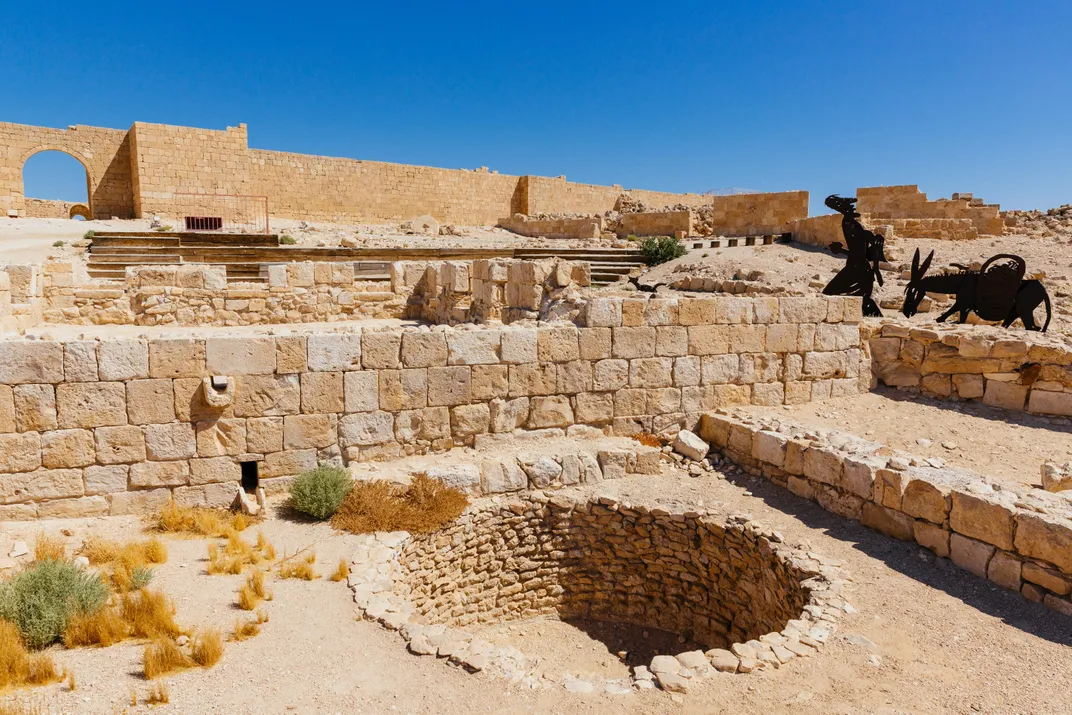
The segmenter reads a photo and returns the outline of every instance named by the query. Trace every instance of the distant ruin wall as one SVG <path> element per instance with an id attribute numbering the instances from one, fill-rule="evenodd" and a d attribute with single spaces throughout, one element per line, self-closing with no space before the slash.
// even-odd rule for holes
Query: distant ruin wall
<path id="1" fill-rule="evenodd" d="M 1000 215 L 1000 207 L 995 204 L 986 204 L 968 194 L 955 194 L 953 198 L 929 201 L 915 184 L 883 187 L 864 187 L 857 190 L 857 210 L 862 214 L 869 214 L 873 220 L 880 221 L 887 219 L 969 219 L 978 233 L 988 235 L 1002 235 L 1005 223 Z M 908 237 L 935 237 L 903 233 Z"/>
<path id="2" fill-rule="evenodd" d="M 62 219 L 73 218 L 72 210 L 75 210 L 75 214 L 88 218 L 88 209 L 84 203 L 58 200 L 24 197 L 25 209 L 24 216 L 30 218 L 57 218 Z"/>
<path id="3" fill-rule="evenodd" d="M 712 208 L 711 230 L 713 235 L 742 236 L 777 234 L 788 232 L 793 221 L 808 218 L 809 196 L 807 190 L 772 193 L 740 194 L 710 197 Z"/>

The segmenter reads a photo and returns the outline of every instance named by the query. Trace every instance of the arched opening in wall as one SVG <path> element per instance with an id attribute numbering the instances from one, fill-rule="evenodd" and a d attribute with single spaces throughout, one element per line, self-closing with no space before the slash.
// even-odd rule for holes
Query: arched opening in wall
<path id="1" fill-rule="evenodd" d="M 88 220 L 92 217 L 90 199 L 90 178 L 87 168 L 78 158 L 61 150 L 44 149 L 28 157 L 22 168 L 24 205 L 23 216 L 31 218 L 63 218 Z"/>

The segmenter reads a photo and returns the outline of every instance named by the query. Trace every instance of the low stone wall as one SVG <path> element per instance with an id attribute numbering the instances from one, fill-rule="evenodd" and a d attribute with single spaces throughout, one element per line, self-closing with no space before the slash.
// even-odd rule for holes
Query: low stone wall
<path id="1" fill-rule="evenodd" d="M 972 240 L 978 238 L 979 232 L 971 219 L 963 218 L 889 218 L 879 219 L 872 216 L 870 220 L 879 221 L 892 227 L 895 237 L 947 240 Z"/>
<path id="2" fill-rule="evenodd" d="M 988 204 L 969 193 L 953 194 L 952 198 L 929 201 L 925 193 L 920 192 L 916 185 L 899 185 L 901 186 L 863 187 L 857 190 L 859 212 L 884 223 L 891 219 L 906 219 L 912 221 L 923 219 L 966 219 L 979 235 L 1002 235 L 1005 223 L 1000 215 L 1000 205 Z"/>
<path id="3" fill-rule="evenodd" d="M 796 403 L 859 392 L 870 384 L 868 365 L 860 347 L 859 298 L 802 298 L 596 299 L 583 304 L 577 319 L 587 328 L 565 323 L 536 327 L 418 327 L 231 337 L 61 341 L 12 339 L 0 341 L 0 519 L 138 512 L 156 507 L 172 496 L 186 502 L 218 504 L 232 499 L 242 462 L 256 462 L 265 486 L 325 462 L 371 461 L 473 443 L 476 435 L 587 424 L 627 435 L 641 431 L 675 432 L 709 409 L 731 405 Z M 208 378 L 225 377 L 218 390 Z"/>
<path id="4" fill-rule="evenodd" d="M 622 213 L 620 220 L 619 237 L 631 235 L 644 237 L 649 236 L 672 236 L 685 237 L 693 234 L 693 213 L 691 210 L 669 211 Z"/>
<path id="5" fill-rule="evenodd" d="M 603 218 L 600 214 L 584 217 L 562 218 L 552 218 L 537 216 L 527 216 L 523 214 L 516 214 L 511 217 L 500 219 L 498 225 L 507 230 L 523 236 L 548 238 L 553 239 L 597 239 L 601 237 L 604 227 Z"/>
<path id="6" fill-rule="evenodd" d="M 804 295 L 802 291 L 794 290 L 760 281 L 729 279 L 720 279 L 702 275 L 685 274 L 676 276 L 670 286 L 676 290 L 684 291 L 721 293 L 739 295 Z"/>
<path id="7" fill-rule="evenodd" d="M 26 197 L 24 201 L 24 208 L 20 215 L 27 218 L 73 219 L 76 215 L 88 219 L 92 219 L 87 205 L 83 202 L 74 202 Z"/>
<path id="8" fill-rule="evenodd" d="M 804 498 L 815 500 L 825 509 L 902 540 L 913 541 L 981 577 L 1072 617 L 1072 502 L 1064 496 L 1036 489 L 991 483 L 971 471 L 930 467 L 924 460 L 892 453 L 888 447 L 846 434 L 805 428 L 776 419 L 709 413 L 700 419 L 700 436 L 733 461 Z"/>
<path id="9" fill-rule="evenodd" d="M 869 338 L 873 374 L 882 383 L 893 387 L 914 388 L 931 397 L 950 399 L 979 400 L 994 407 L 1049 415 L 1072 416 L 1072 343 L 1061 337 L 1026 331 L 986 327 L 936 324 L 925 328 L 884 321 Z"/>

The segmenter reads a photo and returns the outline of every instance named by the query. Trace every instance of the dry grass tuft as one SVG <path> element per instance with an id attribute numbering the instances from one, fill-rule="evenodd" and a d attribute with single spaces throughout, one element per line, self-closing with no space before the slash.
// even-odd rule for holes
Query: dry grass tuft
<path id="1" fill-rule="evenodd" d="M 0 702 L 0 715 L 46 715 L 39 702 L 29 702 L 21 700 L 12 700 L 4 702 Z"/>
<path id="2" fill-rule="evenodd" d="M 15 686 L 40 685 L 59 681 L 61 678 L 51 657 L 42 653 L 31 654 L 27 649 L 24 641 L 17 627 L 8 621 L 0 620 L 0 688 Z"/>
<path id="3" fill-rule="evenodd" d="M 163 592 L 142 589 L 134 593 L 123 595 L 120 604 L 122 616 L 128 624 L 133 637 L 144 638 L 152 638 L 163 636 L 174 638 L 183 633 L 174 620 L 175 606 Z"/>
<path id="4" fill-rule="evenodd" d="M 165 674 L 192 667 L 194 663 L 180 648 L 172 639 L 165 637 L 158 637 L 146 645 L 143 654 L 143 671 L 146 678 L 152 679 Z"/>
<path id="5" fill-rule="evenodd" d="M 191 658 L 198 665 L 205 668 L 211 668 L 221 659 L 224 650 L 222 638 L 218 629 L 208 629 L 194 635 L 191 641 Z"/>
<path id="6" fill-rule="evenodd" d="M 151 526 L 158 531 L 168 533 L 180 533 L 221 538 L 235 532 L 244 531 L 254 520 L 243 513 L 233 513 L 228 510 L 183 506 L 171 500 L 152 521 Z"/>
<path id="7" fill-rule="evenodd" d="M 447 486 L 423 473 L 417 473 L 408 487 L 396 485 L 381 481 L 356 482 L 330 522 L 336 528 L 359 534 L 380 531 L 408 531 L 412 533 L 427 533 L 435 531 L 458 518 L 469 503 L 467 496 L 459 490 Z"/>
<path id="8" fill-rule="evenodd" d="M 153 574 L 148 565 L 166 563 L 168 554 L 166 546 L 160 538 L 154 537 L 147 540 L 121 542 L 99 537 L 89 537 L 82 549 L 82 554 L 88 558 L 91 564 L 109 566 L 105 573 L 115 590 L 121 593 L 137 590 L 147 585 Z"/>
<path id="9" fill-rule="evenodd" d="M 62 636 L 65 647 L 70 648 L 86 646 L 96 646 L 107 647 L 119 642 L 128 637 L 129 627 L 127 623 L 116 609 L 112 607 L 105 607 L 92 614 L 76 615 L 71 618 Z"/>
<path id="10" fill-rule="evenodd" d="M 232 635 L 232 640 L 237 641 L 243 641 L 254 637 L 260 633 L 260 624 L 255 620 L 243 622 L 236 620 L 233 634 Z"/>
<path id="11" fill-rule="evenodd" d="M 242 610 L 251 611 L 256 607 L 260 600 L 253 591 L 248 584 L 244 584 L 238 591 L 237 604 Z"/>
<path id="12" fill-rule="evenodd" d="M 256 545 L 251 545 L 240 537 L 237 532 L 231 531 L 222 549 L 218 545 L 209 543 L 208 548 L 208 562 L 207 571 L 209 575 L 220 574 L 240 575 L 247 565 L 257 565 L 275 558 L 275 548 L 260 533 Z"/>
<path id="13" fill-rule="evenodd" d="M 150 705 L 163 704 L 169 703 L 170 699 L 169 691 L 165 683 L 156 683 L 150 687 L 147 698 L 146 703 Z M 137 706 L 137 700 L 136 693 L 132 692 L 131 702 L 132 706 Z"/>
<path id="14" fill-rule="evenodd" d="M 284 556 L 279 568 L 279 574 L 282 579 L 297 579 L 309 581 L 313 580 L 317 578 L 312 566 L 316 559 L 315 552 L 310 554 L 300 561 L 293 560 L 299 555 L 295 554 L 292 558 Z"/>
<path id="15" fill-rule="evenodd" d="M 340 560 L 337 568 L 330 578 L 331 580 L 336 582 L 346 580 L 349 575 L 349 569 L 348 564 L 345 558 L 340 559 Z"/>
<path id="16" fill-rule="evenodd" d="M 664 441 L 659 437 L 651 433 L 645 432 L 641 432 L 633 435 L 633 439 L 643 445 L 651 447 L 660 448 L 664 447 Z"/>
<path id="17" fill-rule="evenodd" d="M 76 690 L 77 688 L 76 678 L 74 672 L 70 671 L 67 675 L 67 683 L 68 691 L 72 692 Z"/>
<path id="18" fill-rule="evenodd" d="M 34 555 L 35 561 L 61 561 L 66 558 L 65 541 L 62 537 L 47 534 L 43 531 L 37 534 L 34 544 Z"/>

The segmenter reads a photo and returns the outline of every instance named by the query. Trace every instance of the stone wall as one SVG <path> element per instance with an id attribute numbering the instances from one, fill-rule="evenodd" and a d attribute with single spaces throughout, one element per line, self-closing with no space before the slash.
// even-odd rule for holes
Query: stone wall
<path id="1" fill-rule="evenodd" d="M 803 582 L 815 573 L 803 573 L 781 555 L 782 548 L 739 523 L 696 514 L 671 515 L 663 509 L 584 500 L 563 495 L 550 498 L 523 498 L 472 509 L 459 522 L 431 535 L 413 537 L 398 556 L 416 613 L 428 623 L 461 626 L 543 616 L 629 623 L 679 634 L 708 648 L 723 647 L 783 630 L 790 619 L 799 618 L 810 594 Z"/>
<path id="2" fill-rule="evenodd" d="M 968 219 L 979 235 L 1002 235 L 1004 228 L 1004 222 L 1000 215 L 1000 207 L 995 204 L 986 204 L 980 199 L 976 199 L 970 194 L 954 194 L 953 198 L 929 201 L 916 185 L 858 188 L 857 193 L 857 211 L 871 216 L 872 220 L 884 222 L 888 219 Z M 898 234 L 916 238 L 915 234 L 905 233 L 913 224 L 906 224 Z M 942 236 L 917 236 L 937 238 Z M 920 223 L 919 228 L 925 227 Z"/>
<path id="3" fill-rule="evenodd" d="M 867 364 L 859 343 L 859 299 L 825 298 L 600 299 L 587 302 L 578 319 L 586 328 L 563 322 L 540 327 L 415 327 L 260 335 L 108 340 L 0 340 L 0 519 L 138 512 L 154 508 L 172 496 L 184 502 L 220 504 L 232 499 L 242 462 L 257 462 L 266 487 L 324 461 L 371 461 L 473 443 L 477 435 L 586 424 L 624 434 L 678 431 L 705 410 L 737 404 L 781 404 L 855 393 L 869 384 Z M 210 376 L 228 378 L 219 390 L 210 385 Z"/>
<path id="4" fill-rule="evenodd" d="M 566 181 L 565 177 L 552 178 L 548 177 L 524 176 L 518 184 L 522 207 L 521 212 L 532 215 L 538 214 L 569 213 L 602 214 L 616 209 L 620 197 L 624 193 L 631 198 L 651 206 L 665 206 L 681 204 L 697 207 L 712 203 L 710 196 L 689 193 L 681 194 L 635 189 L 627 190 L 618 185 L 606 186 L 583 184 Z"/>
<path id="5" fill-rule="evenodd" d="M 979 400 L 994 407 L 1049 415 L 1072 416 L 1072 343 L 1059 336 L 1047 336 L 1039 333 L 978 326 L 952 326 L 938 325 L 921 327 L 885 322 L 869 338 L 873 373 L 880 382 L 889 386 L 917 389 L 928 396 L 946 399 Z"/>
<path id="6" fill-rule="evenodd" d="M 689 210 L 679 211 L 647 212 L 622 214 L 618 233 L 620 237 L 631 235 L 642 236 L 677 236 L 682 238 L 693 234 L 693 212 Z"/>
<path id="7" fill-rule="evenodd" d="M 699 432 L 713 447 L 753 474 L 760 475 L 804 498 L 815 500 L 825 509 L 902 540 L 915 542 L 978 576 L 1072 617 L 1072 502 L 1060 495 L 1033 488 L 992 483 L 971 471 L 935 468 L 909 455 L 894 454 L 888 447 L 844 434 L 803 428 L 777 419 L 708 413 L 701 418 Z"/>
<path id="8" fill-rule="evenodd" d="M 24 202 L 24 211 L 20 215 L 29 218 L 43 218 L 66 219 L 72 218 L 77 215 L 87 218 L 92 218 L 85 203 L 25 197 Z"/>
<path id="9" fill-rule="evenodd" d="M 807 190 L 773 193 L 741 194 L 711 197 L 712 212 L 711 227 L 712 235 L 744 236 L 778 234 L 788 231 L 792 221 L 808 217 L 809 197 Z"/>
<path id="10" fill-rule="evenodd" d="M 601 237 L 604 226 L 603 218 L 599 215 L 581 218 L 550 218 L 532 217 L 521 214 L 516 214 L 510 217 L 499 219 L 498 225 L 514 233 L 525 236 L 558 239 L 597 239 Z"/>

